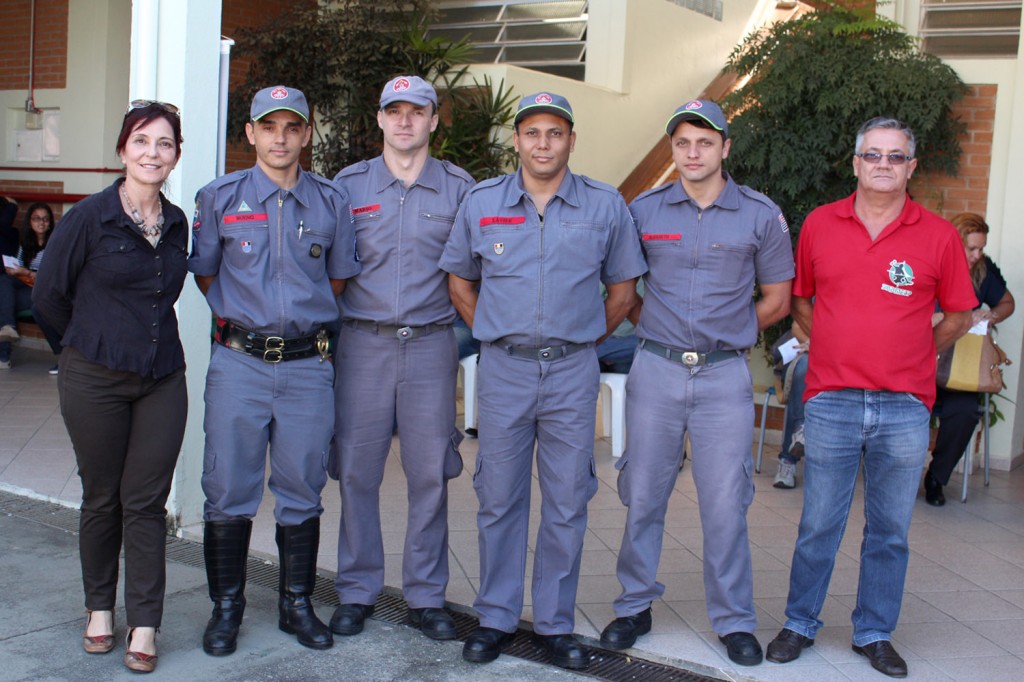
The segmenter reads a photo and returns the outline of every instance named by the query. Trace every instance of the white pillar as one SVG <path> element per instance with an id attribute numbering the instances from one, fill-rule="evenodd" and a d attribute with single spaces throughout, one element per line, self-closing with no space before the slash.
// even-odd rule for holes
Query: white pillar
<path id="1" fill-rule="evenodd" d="M 150 98 L 175 104 L 181 109 L 183 144 L 181 161 L 166 183 L 165 195 L 191 216 L 196 191 L 214 178 L 216 173 L 218 78 L 220 50 L 221 2 L 217 0 L 133 0 L 131 98 Z M 210 351 L 210 309 L 189 276 L 177 306 L 181 336 L 186 355 L 189 411 L 185 437 L 167 509 L 178 526 L 196 523 L 201 520 L 203 497 L 200 485 L 204 442 L 202 424 L 204 412 L 203 394 Z"/>

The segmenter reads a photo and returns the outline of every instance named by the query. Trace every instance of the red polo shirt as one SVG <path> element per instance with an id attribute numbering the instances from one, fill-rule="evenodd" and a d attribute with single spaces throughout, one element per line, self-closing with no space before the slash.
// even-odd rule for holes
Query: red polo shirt
<path id="1" fill-rule="evenodd" d="M 931 321 L 937 299 L 943 311 L 968 311 L 977 306 L 962 242 L 954 226 L 908 198 L 900 215 L 873 240 L 854 211 L 854 196 L 818 208 L 807 217 L 800 234 L 797 252 L 797 273 L 793 291 L 796 296 L 815 299 L 805 401 L 820 392 L 848 388 L 912 393 L 930 409 L 935 399 L 936 352 Z"/>

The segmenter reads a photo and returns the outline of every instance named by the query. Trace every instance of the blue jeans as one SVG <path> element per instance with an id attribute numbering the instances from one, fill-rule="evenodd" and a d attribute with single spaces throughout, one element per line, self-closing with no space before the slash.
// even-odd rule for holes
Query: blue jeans
<path id="1" fill-rule="evenodd" d="M 808 353 L 801 353 L 793 362 L 797 363 L 792 375 L 789 396 L 786 406 L 782 446 L 779 456 L 780 460 L 788 461 L 795 464 L 800 458 L 790 453 L 790 447 L 793 433 L 804 423 L 805 408 L 803 398 L 806 387 L 806 376 L 808 368 Z"/>
<path id="2" fill-rule="evenodd" d="M 907 539 L 915 500 L 929 440 L 929 411 L 917 398 L 905 393 L 848 389 L 817 394 L 805 406 L 805 479 L 803 511 L 792 564 L 785 627 L 812 639 L 823 623 L 818 617 L 824 602 L 840 542 L 844 534 L 862 458 L 864 463 L 864 499 L 866 520 L 862 545 L 857 603 L 852 615 L 854 645 L 862 646 L 889 638 L 899 618 L 909 552 Z"/>
<path id="3" fill-rule="evenodd" d="M 458 360 L 480 352 L 480 341 L 474 338 L 470 329 L 461 317 L 457 317 L 453 324 L 453 330 L 455 335 L 458 351 Z"/>
<path id="4" fill-rule="evenodd" d="M 630 371 L 639 340 L 634 334 L 626 336 L 610 336 L 596 347 L 599 362 L 602 372 L 608 372 L 626 374 Z"/>

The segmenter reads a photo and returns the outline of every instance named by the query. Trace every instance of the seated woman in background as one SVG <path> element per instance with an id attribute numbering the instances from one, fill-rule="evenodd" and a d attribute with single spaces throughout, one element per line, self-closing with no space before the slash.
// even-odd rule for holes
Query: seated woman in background
<path id="1" fill-rule="evenodd" d="M 978 421 L 979 393 L 949 391 L 939 386 L 934 413 L 939 419 L 939 428 L 932 460 L 924 479 L 926 502 L 933 506 L 943 506 L 945 502 L 943 489 L 967 447 Z M 980 304 L 973 312 L 972 325 L 986 319 L 993 326 L 1012 314 L 1015 308 L 1014 298 L 1007 288 L 1006 281 L 992 260 L 984 255 L 989 227 L 980 215 L 973 213 L 962 213 L 951 218 L 962 238 L 976 294 Z"/>
<path id="2" fill-rule="evenodd" d="M 47 203 L 33 203 L 26 212 L 25 223 L 19 231 L 18 246 L 16 258 L 18 264 L 9 266 L 5 262 L 4 275 L 0 277 L 0 368 L 10 369 L 11 344 L 21 339 L 15 327 L 17 313 L 31 309 L 31 291 L 47 244 L 54 227 L 53 211 Z M 49 326 L 33 313 L 53 353 L 58 356 L 61 351 L 60 336 Z M 57 375 L 57 365 L 50 369 L 50 375 Z"/>

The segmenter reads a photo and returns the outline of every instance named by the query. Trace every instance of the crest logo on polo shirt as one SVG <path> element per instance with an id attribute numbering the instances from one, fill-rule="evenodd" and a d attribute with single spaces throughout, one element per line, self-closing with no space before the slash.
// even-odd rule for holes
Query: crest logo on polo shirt
<path id="1" fill-rule="evenodd" d="M 247 254 L 252 252 L 252 241 L 241 241 L 241 247 L 242 251 Z"/>
<path id="2" fill-rule="evenodd" d="M 545 93 L 541 93 L 536 96 L 535 101 L 538 104 L 550 104 L 553 100 L 549 94 Z"/>
<path id="3" fill-rule="evenodd" d="M 245 200 L 242 200 L 236 212 L 251 212 L 252 210 L 246 202 Z"/>
<path id="4" fill-rule="evenodd" d="M 882 284 L 882 290 L 901 296 L 911 296 L 913 292 L 901 287 L 911 287 L 914 283 L 914 272 L 910 265 L 905 261 L 899 261 L 894 259 L 889 263 L 890 267 L 887 273 L 889 279 L 892 284 Z"/>
<path id="5" fill-rule="evenodd" d="M 502 255 L 504 252 L 505 246 L 503 242 L 496 242 L 493 244 L 493 248 L 496 255 Z"/>

